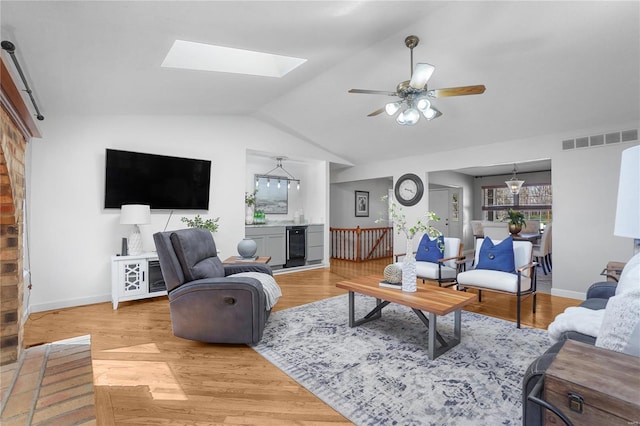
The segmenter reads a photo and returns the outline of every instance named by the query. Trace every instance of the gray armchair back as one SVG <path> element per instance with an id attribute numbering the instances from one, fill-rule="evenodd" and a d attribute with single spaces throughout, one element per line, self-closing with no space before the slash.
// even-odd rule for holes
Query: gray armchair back
<path id="1" fill-rule="evenodd" d="M 230 276 L 240 272 L 260 272 L 272 275 L 271 268 L 267 265 L 253 263 L 226 265 L 219 260 L 212 233 L 202 229 L 190 228 L 176 231 L 160 232 L 153 235 L 163 276 L 167 287 L 173 332 L 176 336 L 192 340 L 214 343 L 256 343 L 261 339 L 266 322 L 270 313 L 266 308 L 264 291 L 261 282 L 254 278 Z"/>

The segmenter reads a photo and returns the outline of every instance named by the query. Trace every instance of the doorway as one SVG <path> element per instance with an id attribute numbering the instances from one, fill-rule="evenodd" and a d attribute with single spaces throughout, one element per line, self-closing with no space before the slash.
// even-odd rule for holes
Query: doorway
<path id="1" fill-rule="evenodd" d="M 446 237 L 453 237 L 462 239 L 462 219 L 461 214 L 463 207 L 462 205 L 461 188 L 444 188 L 442 189 L 433 189 L 429 190 L 429 202 L 430 210 L 440 217 L 440 221 L 431 224 L 437 229 Z"/>

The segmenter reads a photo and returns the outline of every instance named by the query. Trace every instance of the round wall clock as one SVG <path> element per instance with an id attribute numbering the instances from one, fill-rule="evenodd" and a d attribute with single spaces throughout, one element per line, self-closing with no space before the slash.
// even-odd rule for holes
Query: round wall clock
<path id="1" fill-rule="evenodd" d="M 395 196 L 399 203 L 405 206 L 412 206 L 418 203 L 422 198 L 424 191 L 424 186 L 422 181 L 419 176 L 409 173 L 401 176 L 396 182 L 394 190 Z"/>

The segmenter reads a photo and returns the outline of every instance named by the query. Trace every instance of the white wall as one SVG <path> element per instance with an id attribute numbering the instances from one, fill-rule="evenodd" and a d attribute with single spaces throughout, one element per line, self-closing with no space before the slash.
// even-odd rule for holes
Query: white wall
<path id="1" fill-rule="evenodd" d="M 304 178 L 317 193 L 317 199 L 303 202 L 303 208 L 323 212 L 318 216 L 327 217 L 328 168 L 326 161 L 343 161 L 334 156 L 252 118 L 228 116 L 221 117 L 141 116 L 57 117 L 50 115 L 40 124 L 43 138 L 32 140 L 29 162 L 28 205 L 31 265 L 33 289 L 30 296 L 30 311 L 39 311 L 111 300 L 110 256 L 120 252 L 121 238 L 129 235 L 130 227 L 119 224 L 119 210 L 103 209 L 104 186 L 105 148 L 112 148 L 167 155 L 212 160 L 210 211 L 175 211 L 166 229 L 183 228 L 180 217 L 200 214 L 206 218 L 220 217 L 220 228 L 216 235 L 216 242 L 222 258 L 235 254 L 237 242 L 244 237 L 244 230 L 247 150 L 271 151 L 276 155 L 317 160 Z M 152 211 L 152 224 L 142 227 L 146 250 L 153 250 L 151 234 L 163 229 L 169 218 L 169 211 Z"/>
<path id="2" fill-rule="evenodd" d="M 552 171 L 554 228 L 553 247 L 553 295 L 582 299 L 589 285 L 602 279 L 599 274 L 609 260 L 627 261 L 632 256 L 632 240 L 613 236 L 620 157 L 623 150 L 634 145 L 637 141 L 596 147 L 562 151 L 562 140 L 582 136 L 638 128 L 639 122 L 615 124 L 611 128 L 581 129 L 571 133 L 547 135 L 446 152 L 436 152 L 423 156 L 412 156 L 390 161 L 369 164 L 336 171 L 331 178 L 332 184 L 392 175 L 395 179 L 406 172 L 413 172 L 422 176 L 431 171 L 510 163 L 552 158 Z M 406 210 L 408 219 L 428 208 L 428 199 Z"/>
<path id="3" fill-rule="evenodd" d="M 375 223 L 378 218 L 386 219 L 388 215 L 387 210 L 387 203 L 380 201 L 382 197 L 388 195 L 388 190 L 392 187 L 392 182 L 390 178 L 382 178 L 353 182 L 348 182 L 331 185 L 331 227 L 344 228 L 356 228 L 358 225 L 361 228 L 376 228 L 388 225 L 385 223 Z M 369 192 L 369 217 L 355 217 L 355 191 L 365 191 Z"/>
<path id="4" fill-rule="evenodd" d="M 329 223 L 329 185 L 326 179 L 329 161 L 344 163 L 341 159 L 252 118 L 228 116 L 221 117 L 137 116 L 57 117 L 49 115 L 40 125 L 44 138 L 30 141 L 27 176 L 30 249 L 33 290 L 29 296 L 31 312 L 110 300 L 110 256 L 119 252 L 121 238 L 128 235 L 130 227 L 119 225 L 119 211 L 103 209 L 104 173 L 104 153 L 106 147 L 212 160 L 212 173 L 210 211 L 188 213 L 221 218 L 216 240 L 223 257 L 235 254 L 237 242 L 244 236 L 244 193 L 247 189 L 247 150 L 268 152 L 311 161 L 304 180 L 310 179 L 310 190 L 318 192 L 318 196 L 304 200 L 305 215 L 316 221 Z M 609 260 L 628 261 L 632 251 L 632 240 L 613 236 L 618 174 L 621 151 L 637 142 L 568 151 L 561 151 L 561 140 L 572 137 L 640 127 L 640 123 L 626 123 L 603 129 L 585 129 L 569 134 L 550 135 L 422 156 L 413 156 L 354 167 L 332 172 L 331 183 L 339 183 L 393 177 L 394 181 L 404 173 L 417 173 L 429 185 L 428 172 L 450 169 L 551 158 L 553 171 L 554 201 L 554 294 L 580 298 L 591 283 L 600 279 L 599 273 Z M 163 229 L 169 216 L 168 210 L 152 213 L 153 224 L 144 228 L 148 243 L 150 233 Z M 420 203 L 404 210 L 409 222 L 414 222 L 429 209 L 428 194 Z M 175 212 L 166 229 L 180 228 L 182 212 Z M 395 247 L 404 248 L 404 239 L 396 236 Z M 370 204 L 370 220 L 375 212 Z M 325 255 L 329 248 L 325 239 Z"/>

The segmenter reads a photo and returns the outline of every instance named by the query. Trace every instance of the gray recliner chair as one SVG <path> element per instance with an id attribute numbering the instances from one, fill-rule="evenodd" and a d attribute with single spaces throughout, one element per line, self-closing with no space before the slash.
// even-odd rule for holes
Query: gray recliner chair
<path id="1" fill-rule="evenodd" d="M 176 336 L 191 340 L 214 343 L 253 344 L 260 341 L 265 325 L 270 313 L 265 302 L 265 296 L 261 282 L 257 278 L 229 276 L 241 272 L 259 272 L 272 275 L 271 268 L 267 265 L 255 263 L 231 264 L 223 264 L 217 256 L 217 251 L 211 232 L 201 229 L 192 228 L 175 231 L 160 232 L 153 235 L 163 276 L 167 287 L 173 332 Z"/>

